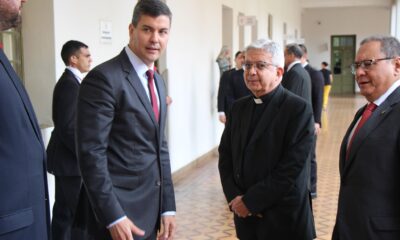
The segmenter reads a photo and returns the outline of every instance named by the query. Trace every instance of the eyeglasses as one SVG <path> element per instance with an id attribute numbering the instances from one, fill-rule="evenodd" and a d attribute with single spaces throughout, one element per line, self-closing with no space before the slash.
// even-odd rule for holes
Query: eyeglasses
<path id="1" fill-rule="evenodd" d="M 257 70 L 261 71 L 269 67 L 270 66 L 276 66 L 273 64 L 262 61 L 258 61 L 260 62 L 250 63 L 251 62 L 246 62 L 243 64 L 243 68 L 245 71 L 249 71 L 250 70 L 255 66 Z"/>
<path id="2" fill-rule="evenodd" d="M 370 59 L 357 62 L 354 63 L 350 65 L 352 74 L 355 75 L 356 75 L 356 73 L 357 69 L 361 67 L 364 71 L 366 71 L 370 70 L 371 66 L 377 64 L 379 61 L 386 60 L 394 59 L 394 57 L 388 57 L 386 58 L 374 59 Z"/>

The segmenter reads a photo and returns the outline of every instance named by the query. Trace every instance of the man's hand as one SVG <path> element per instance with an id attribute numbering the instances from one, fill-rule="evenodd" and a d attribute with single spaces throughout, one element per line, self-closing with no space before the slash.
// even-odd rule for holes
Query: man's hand
<path id="1" fill-rule="evenodd" d="M 235 197 L 229 204 L 230 207 L 233 212 L 240 217 L 245 218 L 250 215 L 250 213 L 248 209 L 245 205 L 243 201 L 242 200 L 242 195 Z"/>
<path id="2" fill-rule="evenodd" d="M 315 135 L 317 135 L 321 132 L 321 128 L 319 123 L 315 123 L 314 126 L 315 124 L 315 133 L 314 131 Z"/>
<path id="3" fill-rule="evenodd" d="M 172 240 L 174 237 L 176 230 L 176 223 L 175 216 L 162 216 L 161 220 L 162 222 L 162 231 L 159 236 L 158 239 L 161 240 Z"/>
<path id="4" fill-rule="evenodd" d="M 139 236 L 144 236 L 145 232 L 141 229 L 136 226 L 135 226 L 133 222 L 127 218 L 125 218 L 125 219 L 117 223 L 109 228 L 110 233 L 113 240 L 133 240 L 133 238 L 132 234 Z"/>
<path id="5" fill-rule="evenodd" d="M 225 124 L 226 122 L 226 116 L 222 114 L 220 115 L 219 116 L 219 120 L 220 122 Z"/>

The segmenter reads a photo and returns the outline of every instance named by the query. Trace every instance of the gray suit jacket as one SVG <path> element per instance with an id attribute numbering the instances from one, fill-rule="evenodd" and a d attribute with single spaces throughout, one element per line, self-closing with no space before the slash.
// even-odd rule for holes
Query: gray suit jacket
<path id="1" fill-rule="evenodd" d="M 162 78 L 155 73 L 155 83 L 158 90 L 160 102 L 160 124 L 156 121 L 149 98 L 147 96 L 138 76 L 129 60 L 124 49 L 119 55 L 93 69 L 82 82 L 78 99 L 77 118 L 77 143 L 78 159 L 85 188 L 99 226 L 103 227 L 125 215 L 131 219 L 139 227 L 145 230 L 148 235 L 156 228 L 161 212 L 175 211 L 175 200 L 171 174 L 169 154 L 165 137 L 166 103 L 166 91 Z"/>
<path id="2" fill-rule="evenodd" d="M 373 240 L 377 239 L 388 240 L 400 239 L 400 123 L 400 88 L 397 88 L 373 113 L 354 138 L 351 147 L 347 161 L 346 158 L 346 151 L 349 134 L 364 110 L 365 106 L 358 111 L 343 140 L 340 151 L 340 160 L 339 165 L 341 180 L 338 209 L 336 223 L 333 234 L 333 240 L 351 240 L 358 239 Z"/>

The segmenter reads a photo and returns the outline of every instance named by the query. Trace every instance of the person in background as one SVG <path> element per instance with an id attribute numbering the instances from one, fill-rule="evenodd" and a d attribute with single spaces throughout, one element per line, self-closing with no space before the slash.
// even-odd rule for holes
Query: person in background
<path id="1" fill-rule="evenodd" d="M 219 161 L 218 166 L 223 190 L 230 209 L 233 213 L 237 237 L 242 240 L 290 239 L 312 240 L 315 236 L 315 230 L 308 187 L 310 162 L 308 160 L 311 150 L 314 137 L 314 123 L 311 105 L 301 98 L 282 87 L 281 82 L 284 69 L 284 58 L 282 48 L 275 42 L 267 40 L 259 40 L 254 42 L 246 48 L 244 68 L 244 75 L 246 86 L 251 90 L 252 94 L 235 102 L 229 114 L 219 147 Z"/>
<path id="2" fill-rule="evenodd" d="M 324 61 L 324 62 L 321 63 L 321 69 L 320 71 L 322 72 L 324 79 L 324 84 L 323 103 L 323 110 L 326 110 L 327 108 L 329 96 L 331 89 L 331 84 L 333 83 L 333 79 L 331 71 L 328 68 L 328 63 Z"/>
<path id="3" fill-rule="evenodd" d="M 62 45 L 61 56 L 66 68 L 62 75 L 55 86 L 53 94 L 53 99 L 52 112 L 54 127 L 47 149 L 47 161 L 48 159 L 47 171 L 55 176 L 55 202 L 53 207 L 52 230 L 52 238 L 60 240 L 75 240 L 84 239 L 78 231 L 72 230 L 72 226 L 77 205 L 82 182 L 77 160 L 75 144 L 75 133 L 76 107 L 80 84 L 82 81 L 83 73 L 89 72 L 92 60 L 90 52 L 87 45 L 79 41 L 71 40 Z"/>
<path id="4" fill-rule="evenodd" d="M 317 168 L 316 149 L 317 137 L 321 130 L 321 115 L 322 111 L 323 91 L 324 82 L 323 78 L 322 73 L 313 67 L 308 63 L 308 52 L 306 46 L 302 44 L 299 44 L 300 48 L 302 49 L 303 53 L 301 60 L 302 65 L 309 75 L 311 80 L 311 100 L 313 110 L 315 129 L 315 138 L 312 150 L 311 157 L 310 187 L 310 194 L 313 199 L 317 197 Z"/>
<path id="5" fill-rule="evenodd" d="M 243 74 L 244 52 L 238 51 L 235 55 L 235 67 L 223 73 L 221 77 L 218 92 L 218 108 L 219 118 L 220 122 L 225 123 L 227 114 L 229 111 L 234 101 L 244 96 L 251 94 L 251 93 L 246 86 L 244 82 Z"/>
<path id="6" fill-rule="evenodd" d="M 231 67 L 231 55 L 230 57 L 231 52 L 228 46 L 224 45 L 221 49 L 216 61 L 218 64 L 220 72 L 220 76 L 222 76 L 223 72 L 228 71 Z"/>
<path id="7" fill-rule="evenodd" d="M 340 150 L 339 166 L 340 178 L 340 186 L 336 222 L 333 232 L 332 240 L 378 239 L 393 240 L 400 239 L 399 223 L 400 211 L 400 123 L 400 43 L 395 37 L 387 36 L 372 36 L 362 40 L 351 68 L 361 93 L 368 103 L 359 109 L 344 136 Z"/>
<path id="8" fill-rule="evenodd" d="M 167 116 L 166 89 L 162 77 L 154 72 L 154 63 L 167 46 L 171 24 L 172 13 L 164 1 L 154 0 L 137 1 L 129 29 L 129 42 L 119 55 L 91 70 L 82 82 L 78 98 L 76 136 L 77 154 L 85 191 L 81 192 L 78 208 L 85 210 L 84 206 L 88 199 L 91 211 L 78 211 L 76 219 L 82 221 L 75 224 L 88 232 L 97 240 L 107 239 L 120 240 L 153 240 L 157 238 L 157 233 L 161 226 L 160 239 L 173 240 L 176 228 L 175 216 L 176 212 L 174 189 L 172 180 L 169 153 L 165 133 L 165 125 Z"/>
<path id="9" fill-rule="evenodd" d="M 17 75 L 2 49 L 0 49 L 0 136 L 1 143 L 0 148 L 0 239 L 5 240 L 50 240 L 50 220 L 49 201 L 46 168 L 46 155 L 40 129 L 30 100 L 21 80 Z M 20 25 L 22 4 L 26 2 L 25 0 L 0 0 L 0 32 Z"/>

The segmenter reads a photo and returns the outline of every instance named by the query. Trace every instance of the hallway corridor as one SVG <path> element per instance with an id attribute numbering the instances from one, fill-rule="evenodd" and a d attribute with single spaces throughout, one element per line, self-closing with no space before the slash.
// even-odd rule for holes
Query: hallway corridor
<path id="1" fill-rule="evenodd" d="M 223 195 L 217 168 L 217 151 L 215 150 L 214 158 L 199 166 L 186 177 L 175 184 L 177 207 L 177 218 L 178 228 L 175 240 L 231 240 L 235 239 L 235 232 L 233 228 L 232 215 L 228 210 L 226 201 Z M 318 188 L 317 192 L 318 196 L 313 202 L 315 222 L 318 240 L 330 240 L 336 213 L 339 183 L 338 162 L 338 153 L 342 138 L 357 109 L 366 102 L 362 96 L 355 97 L 331 97 L 327 111 L 323 111 L 323 129 L 318 138 L 317 147 L 318 175 Z"/>

